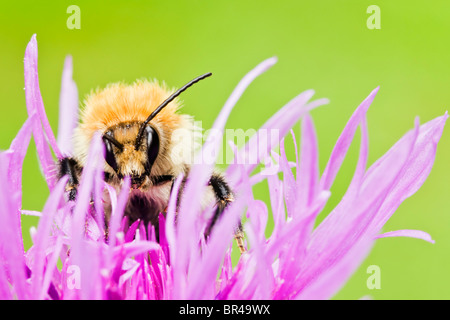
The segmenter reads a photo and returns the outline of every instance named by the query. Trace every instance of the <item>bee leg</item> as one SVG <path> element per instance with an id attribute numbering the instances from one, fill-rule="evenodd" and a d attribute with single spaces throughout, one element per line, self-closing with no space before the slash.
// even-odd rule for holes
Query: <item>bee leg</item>
<path id="1" fill-rule="evenodd" d="M 218 201 L 216 210 L 207 228 L 205 233 L 205 237 L 209 236 L 213 227 L 217 221 L 221 216 L 226 208 L 230 203 L 234 201 L 234 197 L 230 188 L 226 182 L 223 177 L 217 174 L 213 174 L 209 181 L 209 185 L 211 186 Z M 233 233 L 240 251 L 243 254 L 246 250 L 244 244 L 244 234 L 241 221 L 238 225 Z"/>
<path id="2" fill-rule="evenodd" d="M 78 163 L 75 159 L 68 157 L 59 160 L 58 167 L 58 179 L 60 179 L 67 174 L 69 178 L 66 187 L 66 191 L 68 191 L 68 195 L 69 201 L 75 201 L 77 193 L 77 189 L 79 182 L 79 177 L 81 172 L 81 168 Z"/>

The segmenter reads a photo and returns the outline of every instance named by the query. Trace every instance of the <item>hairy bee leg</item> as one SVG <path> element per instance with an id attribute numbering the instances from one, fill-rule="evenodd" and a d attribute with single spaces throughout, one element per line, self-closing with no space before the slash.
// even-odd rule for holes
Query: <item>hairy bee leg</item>
<path id="1" fill-rule="evenodd" d="M 67 157 L 60 160 L 58 167 L 59 168 L 58 173 L 58 177 L 59 179 L 68 174 L 69 178 L 66 187 L 66 191 L 68 191 L 68 195 L 69 201 L 75 201 L 77 193 L 77 189 L 79 182 L 79 177 L 81 170 L 81 168 L 76 160 L 69 157 Z"/>
<path id="2" fill-rule="evenodd" d="M 241 254 L 245 252 L 246 250 L 244 243 L 244 234 L 243 229 L 241 221 L 238 226 L 235 230 L 235 239 L 238 246 Z"/>
<path id="3" fill-rule="evenodd" d="M 234 197 L 230 188 L 224 179 L 224 178 L 217 174 L 213 174 L 209 181 L 209 185 L 211 186 L 218 201 L 216 210 L 205 232 L 205 236 L 209 236 L 213 227 L 224 211 L 229 204 L 234 201 Z M 246 250 L 244 244 L 244 234 L 241 221 L 235 229 L 234 236 L 240 251 L 243 254 Z"/>

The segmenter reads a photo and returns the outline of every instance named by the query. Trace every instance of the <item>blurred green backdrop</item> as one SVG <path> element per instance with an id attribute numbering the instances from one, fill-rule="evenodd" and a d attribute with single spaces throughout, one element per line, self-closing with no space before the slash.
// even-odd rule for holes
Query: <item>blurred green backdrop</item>
<path id="1" fill-rule="evenodd" d="M 229 94 L 243 75 L 261 61 L 275 55 L 280 62 L 254 82 L 236 106 L 227 124 L 228 128 L 256 129 L 283 105 L 298 93 L 311 88 L 316 90 L 316 98 L 327 97 L 332 103 L 313 111 L 319 139 L 321 169 L 323 170 L 334 143 L 354 109 L 377 85 L 382 86 L 368 114 L 371 164 L 412 126 L 417 115 L 423 123 L 444 113 L 450 100 L 450 64 L 448 60 L 450 20 L 450 7 L 447 0 L 423 1 L 354 0 L 350 1 L 239 1 L 235 0 L 145 1 L 13 1 L 3 2 L 0 11 L 0 98 L 2 102 L 0 122 L 0 149 L 6 149 L 27 117 L 24 97 L 23 60 L 25 48 L 32 35 L 36 32 L 39 46 L 39 70 L 40 86 L 50 123 L 56 132 L 61 73 L 65 55 L 72 54 L 74 62 L 74 78 L 78 86 L 81 100 L 91 89 L 116 81 L 132 82 L 137 78 L 149 77 L 164 80 L 171 86 L 179 86 L 198 74 L 210 71 L 215 75 L 182 97 L 185 103 L 184 111 L 203 121 L 203 128 L 209 128 Z M 447 200 L 450 193 L 450 173 L 447 160 L 450 155 L 450 131 L 446 129 L 440 142 L 434 168 L 421 190 L 403 204 L 385 226 L 384 231 L 410 228 L 428 231 L 437 242 L 433 245 L 419 240 L 403 238 L 380 239 L 367 259 L 335 298 L 342 299 L 356 299 L 369 295 L 376 299 L 450 299 L 450 205 Z M 41 210 L 48 192 L 40 173 L 32 142 L 24 166 L 24 209 Z M 356 139 L 332 189 L 333 195 L 325 211 L 329 211 L 339 200 L 347 186 L 355 165 L 359 143 Z M 381 270 L 381 290 L 369 290 L 366 285 L 368 265 L 377 264 Z M 381 10 L 381 29 L 369 30 L 366 25 L 368 17 L 367 6 L 377 4 Z M 81 8 L 81 29 L 68 30 L 66 22 L 70 15 L 65 10 L 74 3 Z M 23 217 L 23 225 L 27 248 L 31 245 L 29 227 L 37 224 L 37 218 Z M 264 183 L 254 189 L 259 198 L 267 197 Z M 286 144 L 291 160 L 295 156 L 290 139 Z"/>

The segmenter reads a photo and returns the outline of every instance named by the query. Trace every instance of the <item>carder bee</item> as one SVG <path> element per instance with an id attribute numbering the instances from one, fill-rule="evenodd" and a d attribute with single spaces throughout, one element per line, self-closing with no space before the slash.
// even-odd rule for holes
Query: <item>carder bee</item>
<path id="1" fill-rule="evenodd" d="M 158 214 L 166 210 L 175 178 L 181 174 L 188 176 L 193 145 L 172 138 L 172 134 L 179 129 L 192 133 L 196 130 L 191 116 L 178 113 L 180 103 L 177 97 L 189 87 L 212 75 L 207 73 L 192 80 L 176 91 L 171 90 L 155 81 L 138 81 L 131 85 L 119 83 L 111 84 L 90 94 L 85 101 L 79 124 L 73 136 L 74 148 L 73 156 L 62 158 L 58 164 L 58 178 L 69 175 L 67 189 L 69 201 L 75 200 L 82 170 L 87 158 L 88 149 L 95 132 L 101 131 L 105 150 L 104 178 L 107 183 L 119 190 L 125 176 L 129 176 L 131 180 L 131 188 L 124 214 L 128 217 L 130 224 L 139 219 L 146 225 L 152 224 L 158 233 Z M 205 232 L 205 237 L 209 236 L 214 225 L 225 209 L 233 200 L 233 193 L 223 175 L 216 172 L 210 177 L 205 202 L 216 201 L 216 209 Z M 244 252 L 242 225 L 236 227 L 235 235 L 240 251 Z M 111 217 L 111 205 L 105 196 L 105 226 Z M 175 148 L 184 152 L 172 152 Z"/>

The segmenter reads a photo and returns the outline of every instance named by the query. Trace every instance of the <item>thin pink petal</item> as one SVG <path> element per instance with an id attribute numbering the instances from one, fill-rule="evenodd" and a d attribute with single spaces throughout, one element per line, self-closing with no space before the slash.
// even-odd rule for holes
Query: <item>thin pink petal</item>
<path id="1" fill-rule="evenodd" d="M 43 288 L 44 271 L 47 258 L 45 252 L 45 251 L 48 246 L 48 242 L 53 221 L 55 215 L 64 192 L 64 189 L 68 179 L 65 177 L 59 181 L 50 195 L 43 210 L 42 218 L 40 219 L 35 239 L 34 240 L 34 248 L 35 255 L 33 259 L 32 276 L 32 280 L 31 280 L 33 288 L 32 290 L 34 299 L 42 299 L 48 288 Z"/>
<path id="2" fill-rule="evenodd" d="M 359 124 L 362 120 L 375 97 L 380 87 L 376 87 L 369 95 L 359 106 L 355 111 L 351 117 L 337 141 L 320 181 L 321 189 L 330 189 L 345 157 L 348 149 L 353 139 L 354 134 Z"/>
<path id="3" fill-rule="evenodd" d="M 109 242 L 110 246 L 114 247 L 116 243 L 117 232 L 120 230 L 120 222 L 123 216 L 124 210 L 128 200 L 129 192 L 131 185 L 131 180 L 128 176 L 123 179 L 122 189 L 119 194 L 117 204 L 116 210 L 112 212 L 110 224 L 109 229 L 109 236 L 110 234 Z"/>
<path id="4" fill-rule="evenodd" d="M 72 56 L 67 56 L 64 63 L 59 104 L 59 120 L 58 129 L 57 144 L 61 151 L 61 154 L 66 155 L 71 155 L 73 151 L 73 145 L 72 138 L 73 132 L 78 122 L 78 89 L 72 77 L 73 72 L 72 63 Z"/>
<path id="5" fill-rule="evenodd" d="M 384 209 L 388 205 L 392 204 L 392 197 L 396 195 L 395 200 L 398 204 L 405 199 L 400 190 L 407 196 L 417 189 L 425 179 L 434 160 L 435 146 L 441 135 L 447 114 L 419 127 L 417 121 L 415 130 L 410 132 L 403 138 L 383 157 L 369 169 L 362 182 L 358 197 L 364 199 L 361 208 L 367 207 L 360 212 L 368 211 L 363 214 L 358 214 L 354 212 L 352 216 L 356 218 L 348 230 L 352 230 L 345 246 L 351 250 L 339 248 L 342 258 L 333 257 L 331 261 L 330 248 L 337 243 L 335 239 L 327 244 L 324 251 L 329 260 L 329 269 L 318 278 L 318 270 L 314 271 L 316 280 L 302 290 L 301 296 L 305 298 L 307 292 L 321 292 L 314 282 L 329 278 L 328 275 L 335 273 L 335 270 L 348 255 L 353 256 L 354 260 L 362 261 L 365 255 L 363 246 L 358 252 L 359 242 L 365 242 L 370 243 L 370 239 L 375 237 L 390 212 Z M 322 226 L 334 224 L 346 229 L 347 218 L 343 214 L 339 221 L 330 222 L 332 217 L 339 217 L 340 215 L 332 212 L 316 230 L 323 229 Z M 404 178 L 406 172 L 412 172 L 407 177 L 413 177 L 414 181 Z M 320 258 L 315 254 L 313 263 L 320 263 Z M 321 252 L 321 249 L 310 246 L 312 252 Z M 347 268 L 347 276 L 343 277 L 342 281 L 346 280 L 352 271 Z M 329 283 L 326 288 L 322 286 L 323 292 L 329 292 Z M 351 201 L 351 197 L 344 197 L 342 201 Z M 308 268 L 317 268 L 309 264 L 307 258 Z M 322 266 L 317 265 L 318 269 L 323 269 L 326 264 Z M 307 276 L 303 273 L 302 278 L 306 280 Z M 330 235 L 331 229 L 325 231 Z M 335 290 L 340 287 L 336 284 Z M 421 233 L 421 237 L 427 237 Z M 355 203 L 356 208 L 360 207 Z M 420 155 L 415 152 L 420 151 Z M 328 235 L 329 239 L 333 238 Z"/>
<path id="6" fill-rule="evenodd" d="M 51 284 L 52 278 L 54 273 L 57 268 L 57 264 L 60 252 L 61 252 L 63 245 L 62 236 L 59 236 L 56 241 L 56 242 L 53 253 L 51 255 L 46 266 L 46 268 L 42 284 L 40 298 L 44 297 L 47 293 Z"/>
<path id="7" fill-rule="evenodd" d="M 10 192 L 8 184 L 3 183 L 0 187 L 0 206 L 2 209 L 2 214 L 0 214 L 0 257 L 2 262 L 0 266 L 5 272 L 8 278 L 11 280 L 15 293 L 17 299 L 25 299 L 30 298 L 30 294 L 27 289 L 25 269 L 26 267 L 23 248 L 22 233 L 20 227 L 17 223 L 17 207 L 13 200 L 14 196 Z M 10 155 L 4 152 L 0 152 L 0 181 L 8 182 L 7 173 L 10 159 Z"/>
<path id="8" fill-rule="evenodd" d="M 44 129 L 45 135 L 57 156 L 59 158 L 62 156 L 57 145 L 54 135 L 47 118 L 40 92 L 39 85 L 37 63 L 37 55 L 38 57 L 36 35 L 33 35 L 26 49 L 24 62 L 25 64 L 25 90 L 31 91 L 29 97 L 31 106 L 28 106 L 28 100 L 27 103 L 27 107 L 32 108 L 30 114 L 31 116 L 35 112 L 37 113 Z"/>
<path id="9" fill-rule="evenodd" d="M 313 121 L 309 114 L 307 114 L 303 117 L 301 129 L 301 142 L 300 161 L 297 165 L 297 193 L 299 209 L 298 212 L 302 212 L 307 205 L 311 205 L 318 191 L 319 177 L 318 154 L 318 147 L 317 138 Z"/>
<path id="10" fill-rule="evenodd" d="M 24 65 L 25 87 L 26 104 L 29 116 L 32 120 L 33 133 L 40 162 L 43 173 L 47 181 L 49 188 L 52 189 L 56 181 L 53 173 L 54 167 L 54 161 L 48 144 L 50 144 L 58 158 L 61 158 L 61 154 L 57 145 L 52 131 L 47 119 L 39 87 L 37 63 L 37 46 L 36 35 L 33 35 L 25 51 Z"/>
<path id="11" fill-rule="evenodd" d="M 99 266 L 101 265 L 101 256 L 99 252 L 100 249 L 96 246 L 89 246 L 89 243 L 84 240 L 85 233 L 86 217 L 89 208 L 94 185 L 94 178 L 97 170 L 103 170 L 104 156 L 104 146 L 100 134 L 96 133 L 93 137 L 89 151 L 88 158 L 83 170 L 77 195 L 77 198 L 72 217 L 72 224 L 71 252 L 70 256 L 72 264 L 78 266 L 82 274 L 81 283 L 80 298 L 85 299 L 99 298 L 99 293 L 91 290 L 96 284 L 100 282 Z"/>
<path id="12" fill-rule="evenodd" d="M 284 138 L 280 141 L 280 153 L 281 155 L 280 160 L 280 164 L 283 174 L 283 182 L 284 200 L 286 204 L 287 213 L 289 217 L 292 217 L 295 213 L 297 209 L 297 196 L 295 179 L 291 169 L 289 166 L 285 151 Z"/>
<path id="13" fill-rule="evenodd" d="M 418 136 L 419 129 L 417 125 L 415 130 L 409 133 L 403 144 L 399 145 L 392 157 L 390 162 L 379 168 L 379 172 L 365 188 L 361 188 L 358 193 L 354 193 L 352 186 L 348 187 L 351 195 L 345 195 L 338 205 L 315 230 L 308 248 L 308 252 L 303 261 L 304 269 L 299 275 L 298 292 L 305 291 L 300 295 L 304 298 L 308 297 L 307 293 L 319 290 L 315 283 L 318 281 L 322 283 L 322 278 L 328 278 L 328 274 L 334 274 L 335 268 L 348 270 L 340 279 L 342 285 L 350 275 L 352 270 L 340 264 L 340 260 L 351 261 L 357 260 L 361 261 L 366 256 L 364 246 L 359 246 L 360 241 L 369 246 L 376 233 L 370 227 L 378 213 L 381 205 L 395 184 L 411 153 Z M 327 288 L 323 287 L 325 294 L 330 292 Z M 338 288 L 336 281 L 334 289 Z M 346 257 L 353 256 L 354 260 Z M 355 176 L 359 174 L 357 169 Z"/>
<path id="14" fill-rule="evenodd" d="M 438 143 L 442 134 L 448 115 L 446 112 L 443 116 L 434 119 L 421 126 L 417 142 L 414 146 L 411 156 L 398 182 L 389 194 L 380 211 L 381 211 L 373 226 L 379 230 L 395 211 L 404 200 L 412 195 L 420 188 L 427 178 L 433 166 Z M 365 180 L 375 171 L 377 167 L 381 165 L 389 158 L 391 154 L 406 137 L 403 137 L 382 157 L 368 170 Z"/>
<path id="15" fill-rule="evenodd" d="M 215 162 L 218 149 L 222 140 L 223 132 L 226 121 L 232 109 L 240 97 L 253 80 L 264 72 L 277 62 L 275 57 L 264 61 L 257 66 L 246 75 L 238 84 L 226 102 L 215 122 L 211 131 L 212 135 L 209 136 L 202 149 L 196 157 L 195 162 L 191 169 L 190 174 L 187 180 L 181 201 L 180 210 L 183 214 L 179 216 L 178 234 L 184 237 L 178 237 L 177 244 L 177 259 L 175 267 L 175 273 L 184 273 L 189 263 L 190 256 L 194 254 L 193 250 L 197 250 L 197 242 L 199 231 L 193 223 L 197 220 L 196 213 L 200 211 L 200 206 L 202 193 L 212 172 Z M 175 291 L 183 296 L 185 283 L 184 281 L 177 281 Z"/>
<path id="16" fill-rule="evenodd" d="M 355 271 L 360 265 L 362 261 L 366 258 L 373 246 L 373 241 L 367 238 L 363 238 L 358 242 L 353 245 L 351 254 L 344 255 L 329 271 L 317 277 L 315 282 L 314 282 L 309 286 L 301 291 L 293 292 L 291 293 L 294 299 L 310 300 L 317 300 L 330 299 L 336 293 Z"/>
<path id="17" fill-rule="evenodd" d="M 12 291 L 10 287 L 10 284 L 7 276 L 6 271 L 3 267 L 0 267 L 0 299 L 3 300 L 12 300 L 13 298 Z"/>
<path id="18" fill-rule="evenodd" d="M 6 151 L 10 158 L 9 162 L 8 171 L 8 184 L 11 189 L 11 193 L 13 197 L 16 207 L 18 213 L 22 208 L 22 171 L 23 163 L 28 147 L 30 141 L 32 128 L 31 125 L 32 119 L 27 119 L 18 133 L 11 144 L 9 150 Z M 21 228 L 21 221 L 20 214 L 17 214 L 17 224 L 18 228 Z"/>
<path id="19" fill-rule="evenodd" d="M 167 241 L 170 248 L 170 260 L 173 264 L 177 257 L 176 250 L 177 233 L 176 231 L 175 224 L 177 205 L 177 197 L 181 183 L 183 179 L 182 174 L 174 181 L 173 189 L 169 200 L 166 219 L 166 223 L 165 228 Z"/>
<path id="20" fill-rule="evenodd" d="M 199 262 L 197 262 L 197 266 L 189 276 L 188 282 L 187 293 L 185 299 L 210 299 L 214 298 L 208 294 L 210 293 L 207 289 L 208 285 L 214 282 L 218 274 L 222 260 L 225 255 L 228 246 L 245 204 L 245 200 L 241 197 L 234 202 L 232 206 L 229 207 L 223 215 L 222 219 L 215 225 L 215 230 L 212 234 L 205 251 L 202 255 Z"/>
<path id="21" fill-rule="evenodd" d="M 42 216 L 42 213 L 38 211 L 28 210 L 21 210 L 21 213 L 25 215 L 40 217 Z"/>
<path id="22" fill-rule="evenodd" d="M 392 231 L 381 234 L 380 234 L 375 237 L 376 239 L 390 237 L 407 237 L 419 239 L 429 242 L 434 244 L 435 242 L 429 234 L 423 231 L 419 230 L 411 230 L 405 229 L 407 230 L 400 230 Z"/>

